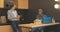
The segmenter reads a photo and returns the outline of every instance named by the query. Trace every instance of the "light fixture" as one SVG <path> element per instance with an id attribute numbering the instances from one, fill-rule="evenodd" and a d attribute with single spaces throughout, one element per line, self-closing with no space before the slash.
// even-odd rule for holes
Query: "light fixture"
<path id="1" fill-rule="evenodd" d="M 55 4 L 54 7 L 55 9 L 59 9 L 59 4 Z"/>
<path id="2" fill-rule="evenodd" d="M 55 2 L 60 3 L 60 0 L 55 0 Z"/>
<path id="3" fill-rule="evenodd" d="M 60 0 L 55 0 L 56 2 Z"/>

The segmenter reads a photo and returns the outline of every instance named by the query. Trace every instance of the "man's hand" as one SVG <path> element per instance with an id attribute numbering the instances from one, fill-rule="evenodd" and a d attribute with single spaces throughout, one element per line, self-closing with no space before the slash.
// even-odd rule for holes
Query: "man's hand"
<path id="1" fill-rule="evenodd" d="M 8 19 L 18 19 L 18 20 L 22 17 L 19 15 L 16 17 L 11 17 Z"/>
<path id="2" fill-rule="evenodd" d="M 17 19 L 20 19 L 22 17 L 19 15 L 18 14 Z"/>
<path id="3" fill-rule="evenodd" d="M 9 19 L 13 19 L 13 17 L 9 17 Z"/>

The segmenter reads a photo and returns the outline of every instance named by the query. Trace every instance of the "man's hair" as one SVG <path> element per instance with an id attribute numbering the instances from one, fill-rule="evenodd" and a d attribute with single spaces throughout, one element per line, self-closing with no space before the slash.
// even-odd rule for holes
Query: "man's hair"
<path id="1" fill-rule="evenodd" d="M 38 10 L 39 13 L 40 9 L 43 11 L 45 10 L 42 8 L 41 8 L 39 9 Z"/>
<path id="2" fill-rule="evenodd" d="M 44 14 L 44 9 L 43 8 L 39 8 L 41 9 L 42 9 L 42 10 Z M 38 10 L 39 13 L 39 9 Z"/>
<path id="3" fill-rule="evenodd" d="M 39 8 L 43 10 L 45 9 L 41 8 Z M 38 8 L 38 10 L 39 10 L 39 9 Z"/>

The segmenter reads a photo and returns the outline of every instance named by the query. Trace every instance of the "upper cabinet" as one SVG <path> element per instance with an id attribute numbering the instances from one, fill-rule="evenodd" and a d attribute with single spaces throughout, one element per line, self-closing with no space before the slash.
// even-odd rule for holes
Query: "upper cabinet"
<path id="1" fill-rule="evenodd" d="M 0 0 L 0 8 L 4 8 L 4 0 Z"/>
<path id="2" fill-rule="evenodd" d="M 28 2 L 29 4 L 28 0 L 0 0 L 0 8 L 9 8 L 11 4 L 12 5 L 14 2 L 16 4 L 16 8 L 21 9 L 29 9 L 28 5 L 29 7 Z"/>
<path id="3" fill-rule="evenodd" d="M 18 0 L 18 9 L 28 9 L 29 8 L 28 5 L 28 0 Z"/>

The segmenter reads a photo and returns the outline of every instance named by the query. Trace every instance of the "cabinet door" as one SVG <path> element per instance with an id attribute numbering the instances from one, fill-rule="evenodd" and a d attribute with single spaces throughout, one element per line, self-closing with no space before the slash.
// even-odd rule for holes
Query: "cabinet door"
<path id="1" fill-rule="evenodd" d="M 0 8 L 4 8 L 4 0 L 0 0 Z"/>
<path id="2" fill-rule="evenodd" d="M 28 0 L 18 0 L 18 9 L 28 9 Z"/>

